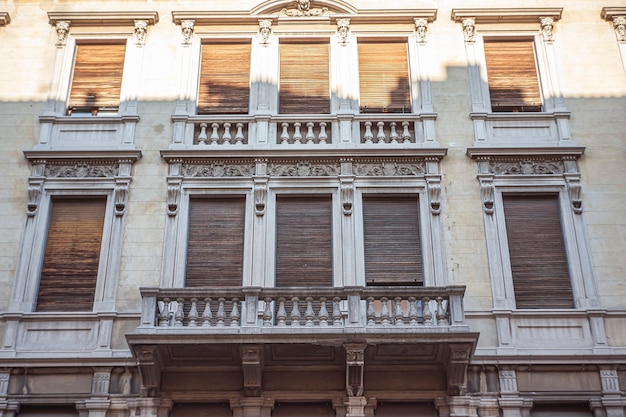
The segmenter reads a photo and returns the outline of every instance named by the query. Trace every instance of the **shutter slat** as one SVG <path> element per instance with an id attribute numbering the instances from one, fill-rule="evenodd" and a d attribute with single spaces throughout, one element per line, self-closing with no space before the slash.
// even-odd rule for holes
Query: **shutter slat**
<path id="1" fill-rule="evenodd" d="M 416 196 L 364 196 L 363 201 L 364 234 L 365 246 L 365 269 L 367 285 L 423 285 L 422 259 L 419 226 L 418 202 Z"/>
<path id="2" fill-rule="evenodd" d="M 69 103 L 70 110 L 76 108 L 77 111 L 93 111 L 103 107 L 119 107 L 125 52 L 126 44 L 78 44 L 76 54 Z"/>
<path id="3" fill-rule="evenodd" d="M 186 274 L 185 287 L 236 287 L 242 285 L 245 217 L 245 197 L 229 197 L 227 198 L 193 198 L 190 202 L 190 211 Z"/>
<path id="4" fill-rule="evenodd" d="M 201 69 L 198 98 L 198 114 L 208 114 L 212 113 L 225 114 L 231 114 L 248 113 L 249 101 L 250 56 L 251 46 L 250 42 L 230 42 L 228 43 L 206 43 L 202 45 Z"/>
<path id="5" fill-rule="evenodd" d="M 407 113 L 411 112 L 408 72 L 407 42 L 377 42 L 359 41 L 358 45 L 359 63 L 360 102 L 361 112 L 382 112 Z"/>
<path id="6" fill-rule="evenodd" d="M 485 40 L 484 46 L 492 111 L 501 112 L 520 111 L 524 112 L 533 111 L 541 111 L 541 96 L 539 88 L 533 43 L 533 40 Z"/>
<path id="7" fill-rule="evenodd" d="M 87 198 L 83 200 L 52 199 L 52 208 L 37 300 L 36 311 L 44 312 L 57 311 L 91 311 L 93 307 L 100 255 L 102 236 L 106 206 L 106 198 Z"/>
<path id="8" fill-rule="evenodd" d="M 504 195 L 503 200 L 510 261 L 517 308 L 574 308 L 568 265 L 562 233 L 558 195 Z"/>
<path id="9" fill-rule="evenodd" d="M 332 286 L 332 201 L 330 196 L 308 197 L 277 197 L 276 265 L 276 287 L 297 286 Z"/>
<path id="10" fill-rule="evenodd" d="M 328 114 L 330 110 L 329 63 L 329 42 L 281 42 L 280 47 L 280 114 Z"/>

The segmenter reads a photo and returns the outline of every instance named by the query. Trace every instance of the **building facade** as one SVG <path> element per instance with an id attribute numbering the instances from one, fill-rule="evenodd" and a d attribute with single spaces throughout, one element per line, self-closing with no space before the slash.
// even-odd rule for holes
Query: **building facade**
<path id="1" fill-rule="evenodd" d="M 429 416 L 523 417 L 565 416 L 624 417 L 626 404 L 626 190 L 626 5 L 621 1 L 382 1 L 368 0 L 117 1 L 102 3 L 79 1 L 0 2 L 0 173 L 2 177 L 0 231 L 0 416 L 162 417 L 201 416 L 280 417 L 296 416 L 387 417 Z"/>

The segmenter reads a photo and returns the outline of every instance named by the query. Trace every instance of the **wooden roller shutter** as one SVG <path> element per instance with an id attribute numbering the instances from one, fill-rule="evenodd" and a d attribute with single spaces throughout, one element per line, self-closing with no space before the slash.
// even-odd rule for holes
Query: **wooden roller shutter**
<path id="1" fill-rule="evenodd" d="M 93 307 L 98 271 L 106 205 L 106 197 L 100 198 L 86 198 L 79 200 L 56 198 L 52 200 L 52 208 L 37 300 L 36 311 L 42 312 L 61 311 L 91 311 Z"/>
<path id="2" fill-rule="evenodd" d="M 407 42 L 377 42 L 359 41 L 358 45 L 359 63 L 360 105 L 361 113 L 378 113 L 382 112 L 411 113 L 409 78 L 407 55 Z"/>
<path id="3" fill-rule="evenodd" d="M 532 39 L 525 40 L 485 40 L 484 45 L 492 112 L 534 112 L 541 111 L 541 96 L 539 88 L 533 43 Z"/>
<path id="4" fill-rule="evenodd" d="M 96 115 L 99 110 L 109 109 L 117 110 L 119 106 L 126 45 L 121 43 L 113 44 L 80 44 L 77 47 L 69 103 L 68 113 L 77 112 L 90 112 Z"/>
<path id="5" fill-rule="evenodd" d="M 301 286 L 332 286 L 332 200 L 330 196 L 301 197 L 287 197 L 279 196 L 277 200 L 276 263 L 276 287 Z"/>
<path id="6" fill-rule="evenodd" d="M 237 287 L 242 285 L 245 217 L 245 197 L 226 197 L 224 198 L 192 198 L 190 204 L 190 214 L 188 240 L 186 278 L 186 287 Z"/>
<path id="7" fill-rule="evenodd" d="M 419 226 L 418 202 L 416 196 L 363 196 L 364 237 L 365 245 L 365 272 L 367 285 L 423 285 L 422 259 Z"/>
<path id="8" fill-rule="evenodd" d="M 248 113 L 249 103 L 250 55 L 251 46 L 250 42 L 231 42 L 227 43 L 202 43 L 201 70 L 199 83 L 198 106 L 198 114 L 212 114 L 216 113 L 231 114 Z"/>
<path id="9" fill-rule="evenodd" d="M 280 114 L 326 114 L 330 112 L 329 61 L 329 42 L 280 41 Z"/>
<path id="10" fill-rule="evenodd" d="M 574 308 L 570 278 L 561 225 L 558 195 L 504 195 L 503 199 L 511 269 L 517 308 Z"/>

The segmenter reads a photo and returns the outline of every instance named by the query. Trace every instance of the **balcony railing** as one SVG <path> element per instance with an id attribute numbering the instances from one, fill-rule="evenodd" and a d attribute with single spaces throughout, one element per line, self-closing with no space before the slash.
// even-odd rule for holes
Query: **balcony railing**
<path id="1" fill-rule="evenodd" d="M 351 327 L 350 331 L 365 331 L 387 329 L 403 329 L 423 332 L 468 331 L 464 316 L 463 297 L 465 287 L 461 286 L 443 287 L 384 287 L 308 288 L 260 288 L 256 287 L 163 289 L 153 288 L 142 288 L 142 321 L 139 329 L 151 329 L 156 332 L 182 328 L 192 331 L 245 331 L 250 328 L 272 332 L 298 328 L 314 331 L 341 331 Z"/>

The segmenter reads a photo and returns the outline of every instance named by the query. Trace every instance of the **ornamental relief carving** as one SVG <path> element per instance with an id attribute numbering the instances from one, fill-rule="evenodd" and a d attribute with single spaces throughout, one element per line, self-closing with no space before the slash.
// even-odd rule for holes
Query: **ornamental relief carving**
<path id="1" fill-rule="evenodd" d="M 182 169 L 182 175 L 185 177 L 211 177 L 215 178 L 230 177 L 241 177 L 252 176 L 254 173 L 254 164 L 230 164 L 218 162 L 217 163 L 203 164 L 195 164 L 193 163 L 183 164 Z"/>
<path id="2" fill-rule="evenodd" d="M 520 161 L 503 162 L 501 161 L 491 161 L 489 164 L 489 173 L 497 175 L 529 175 L 562 174 L 565 172 L 565 167 L 563 161 L 557 160 L 522 160 Z"/>
<path id="3" fill-rule="evenodd" d="M 320 16 L 328 13 L 328 8 L 312 8 L 311 6 L 312 0 L 296 0 L 294 1 L 296 8 L 285 8 L 281 10 L 281 13 L 288 16 Z"/>
<path id="4" fill-rule="evenodd" d="M 357 163 L 355 167 L 355 173 L 359 176 L 423 176 L 426 172 L 425 164 L 423 162 L 407 163 L 385 162 L 380 163 Z"/>
<path id="5" fill-rule="evenodd" d="M 331 163 L 327 164 L 304 162 L 299 162 L 292 164 L 270 164 L 268 167 L 268 174 L 271 176 L 307 177 L 314 176 L 336 176 L 340 174 L 340 163 Z"/>
<path id="6" fill-rule="evenodd" d="M 58 165 L 46 165 L 44 173 L 44 176 L 50 178 L 108 178 L 117 176 L 119 171 L 119 164 L 97 165 L 93 165 L 85 163 L 76 163 L 78 164 Z"/>

